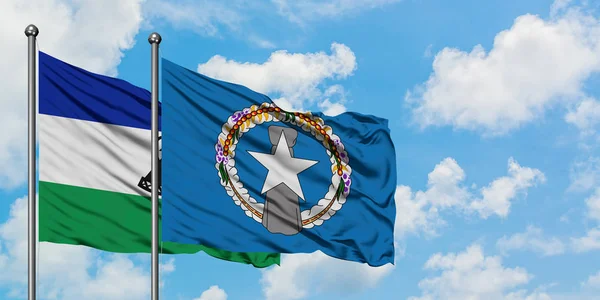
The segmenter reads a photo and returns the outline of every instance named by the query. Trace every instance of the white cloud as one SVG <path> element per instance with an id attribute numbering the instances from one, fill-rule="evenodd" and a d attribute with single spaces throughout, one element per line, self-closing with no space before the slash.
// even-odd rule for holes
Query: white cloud
<path id="1" fill-rule="evenodd" d="M 514 250 L 530 250 L 545 256 L 549 256 L 558 255 L 564 253 L 566 248 L 563 242 L 557 238 L 553 237 L 544 237 L 542 229 L 529 225 L 524 233 L 518 233 L 511 236 L 510 237 L 504 236 L 497 241 L 496 245 L 499 250 L 504 253 Z"/>
<path id="2" fill-rule="evenodd" d="M 226 292 L 222 289 L 215 285 L 210 287 L 210 288 L 203 292 L 199 298 L 195 298 L 194 300 L 227 300 L 227 296 Z"/>
<path id="3" fill-rule="evenodd" d="M 508 162 L 508 176 L 501 177 L 494 180 L 489 186 L 485 187 L 481 190 L 482 195 L 481 199 L 475 200 L 470 204 L 470 208 L 478 212 L 482 218 L 486 218 L 491 215 L 495 214 L 501 217 L 507 217 L 511 204 L 510 200 L 515 198 L 517 193 L 526 193 L 527 189 L 539 183 L 544 183 L 546 179 L 543 173 L 539 170 L 526 167 L 522 167 L 511 157 Z"/>
<path id="4" fill-rule="evenodd" d="M 400 0 L 313 0 L 298 1 L 290 0 L 271 0 L 277 7 L 280 14 L 287 17 L 291 21 L 298 24 L 303 25 L 308 21 L 314 20 L 319 18 L 328 17 L 338 17 L 343 15 L 381 7 L 393 3 L 400 2 Z"/>
<path id="5" fill-rule="evenodd" d="M 571 4 L 572 0 L 555 0 L 551 6 L 550 13 L 552 16 L 556 16 L 558 13 L 562 12 L 569 7 L 569 4 Z"/>
<path id="6" fill-rule="evenodd" d="M 582 286 L 586 288 L 595 289 L 596 289 L 600 290 L 600 271 L 593 275 L 590 275 L 586 281 L 582 283 Z"/>
<path id="7" fill-rule="evenodd" d="M 238 30 L 245 20 L 242 13 L 239 9 L 239 1 L 228 1 L 226 5 L 225 2 L 205 0 L 199 1 L 189 1 L 191 0 L 179 1 L 149 0 L 144 6 L 145 15 L 152 20 L 166 20 L 176 28 L 191 30 L 206 36 L 218 36 L 220 31 L 219 27 L 224 26 L 231 30 Z"/>
<path id="8" fill-rule="evenodd" d="M 130 255 L 114 254 L 103 257 L 100 252 L 87 247 L 47 243 L 39 243 L 39 251 L 38 288 L 41 297 L 55 299 L 103 299 L 120 300 L 147 299 L 149 295 L 150 285 L 148 270 L 135 265 Z M 24 295 L 27 282 L 27 198 L 19 198 L 12 204 L 9 219 L 4 223 L 0 225 L 0 278 L 0 286 L 8 287 L 13 295 Z M 170 261 L 171 268 L 175 268 Z"/>
<path id="9" fill-rule="evenodd" d="M 457 254 L 449 253 L 445 255 L 438 253 L 431 256 L 424 266 L 425 270 L 437 271 L 441 272 L 435 276 L 429 277 L 419 281 L 419 287 L 422 291 L 421 297 L 412 297 L 413 300 L 422 299 L 445 299 L 450 300 L 457 299 L 503 299 L 507 297 L 511 299 L 548 299 L 546 298 L 526 298 L 524 291 L 512 292 L 513 289 L 526 284 L 534 277 L 521 267 L 510 268 L 503 266 L 501 257 L 495 256 L 485 256 L 480 245 L 473 244 L 464 251 Z"/>
<path id="10" fill-rule="evenodd" d="M 329 99 L 325 99 L 323 102 L 318 105 L 321 110 L 322 110 L 323 114 L 330 116 L 335 116 L 343 113 L 346 112 L 346 108 L 343 104 L 339 103 L 332 103 Z"/>
<path id="11" fill-rule="evenodd" d="M 11 45 L 0 49 L 0 89 L 4 95 L 0 99 L 0 128 L 3 128 L 3 135 L 0 141 L 0 188 L 10 188 L 22 184 L 26 177 L 26 132 L 27 86 L 26 76 L 27 64 L 27 40 L 24 34 L 25 27 L 32 22 L 41 30 L 38 38 L 40 50 L 71 63 L 95 72 L 116 76 L 116 68 L 122 57 L 123 51 L 132 47 L 142 19 L 141 10 L 141 0 L 74 1 L 64 0 L 34 0 L 25 2 L 18 0 L 2 0 L 0 4 L 0 37 L 4 45 Z M 106 16 L 110 16 L 110 22 L 106 22 Z"/>
<path id="12" fill-rule="evenodd" d="M 438 217 L 438 210 L 435 206 L 431 206 L 429 202 L 429 198 L 425 196 L 427 192 L 418 191 L 415 196 L 411 191 L 411 188 L 407 186 L 399 186 L 396 191 L 395 195 L 396 207 L 395 235 L 401 238 L 410 233 L 415 233 L 422 232 L 427 236 L 433 236 L 437 235 L 437 229 L 445 225 L 445 221 Z"/>
<path id="13" fill-rule="evenodd" d="M 427 58 L 431 57 L 433 55 L 432 50 L 433 48 L 433 44 L 431 44 L 427 46 L 423 54 L 424 57 Z"/>
<path id="14" fill-rule="evenodd" d="M 525 290 L 521 290 L 516 292 L 512 292 L 504 296 L 503 300 L 548 300 L 555 299 L 548 294 L 544 292 L 540 292 L 536 291 L 532 293 L 527 293 L 529 292 Z"/>
<path id="15" fill-rule="evenodd" d="M 588 230 L 585 236 L 579 237 L 571 238 L 571 246 L 575 252 L 579 253 L 600 250 L 600 227 L 592 228 Z M 586 199 L 585 202 L 587 210 L 585 215 L 590 219 L 597 222 L 597 225 L 600 225 L 600 188 L 596 188 L 595 192 Z"/>
<path id="16" fill-rule="evenodd" d="M 406 186 L 399 186 L 396 191 L 395 197 L 397 210 L 396 218 L 395 233 L 398 237 L 402 237 L 409 233 L 415 233 L 421 231 L 429 236 L 435 236 L 437 228 L 446 224 L 444 220 L 439 217 L 440 210 L 456 207 L 464 207 L 469 199 L 470 194 L 467 188 L 461 184 L 465 177 L 465 172 L 453 158 L 446 158 L 434 167 L 434 170 L 428 174 L 427 191 L 422 191 L 412 192 L 410 187 Z"/>
<path id="17" fill-rule="evenodd" d="M 585 192 L 595 188 L 600 185 L 600 157 L 591 156 L 588 159 L 575 162 L 572 166 L 570 172 L 570 177 L 571 183 L 568 189 L 570 191 Z"/>
<path id="18" fill-rule="evenodd" d="M 277 47 L 274 42 L 271 41 L 258 36 L 253 34 L 248 36 L 249 41 L 253 43 L 254 45 L 264 49 L 272 49 Z"/>
<path id="19" fill-rule="evenodd" d="M 596 220 L 600 225 L 600 188 L 596 188 L 595 193 L 588 197 L 585 201 L 587 208 L 587 216 L 591 219 Z"/>
<path id="20" fill-rule="evenodd" d="M 575 109 L 572 110 L 566 114 L 565 119 L 568 123 L 574 124 L 575 126 L 579 128 L 584 136 L 588 136 L 592 135 L 596 132 L 595 128 L 600 124 L 600 102 L 592 98 L 588 98 L 578 103 Z"/>
<path id="21" fill-rule="evenodd" d="M 564 5 L 557 3 L 554 10 L 555 14 L 550 20 L 544 20 L 537 16 L 527 14 L 516 18 L 512 27 L 497 34 L 494 40 L 493 48 L 487 53 L 481 45 L 476 45 L 470 53 L 453 48 L 445 48 L 436 54 L 433 64 L 433 72 L 425 83 L 408 92 L 405 98 L 413 107 L 414 121 L 423 128 L 430 126 L 450 125 L 455 128 L 477 131 L 487 136 L 504 134 L 543 116 L 545 111 L 556 104 L 570 103 L 583 97 L 582 84 L 594 73 L 600 71 L 600 22 L 594 17 L 584 14 L 583 10 L 571 9 L 564 9 Z"/>
<path id="22" fill-rule="evenodd" d="M 315 294 L 325 292 L 348 295 L 376 286 L 380 280 L 393 271 L 394 266 L 389 264 L 379 267 L 371 267 L 365 264 L 350 262 L 332 258 L 318 251 L 310 254 L 282 255 L 281 265 L 262 271 L 261 283 L 263 287 L 263 292 L 267 300 L 288 300 L 303 299 Z"/>
<path id="23" fill-rule="evenodd" d="M 435 166 L 434 170 L 428 174 L 428 189 L 423 195 L 427 197 L 429 203 L 436 207 L 442 208 L 447 208 L 455 206 L 464 206 L 470 196 L 467 189 L 460 184 L 465 178 L 465 172 L 453 158 L 447 158 Z"/>
<path id="24" fill-rule="evenodd" d="M 504 218 L 508 216 L 511 204 L 518 194 L 526 194 L 527 189 L 545 180 L 542 172 L 536 169 L 521 166 L 511 157 L 508 161 L 508 176 L 498 177 L 487 186 L 480 189 L 479 196 L 468 188 L 464 181 L 466 176 L 464 171 L 453 158 L 447 158 L 441 161 L 428 176 L 427 190 L 423 191 L 412 192 L 409 186 L 399 186 L 396 192 L 397 215 L 396 222 L 396 234 L 401 237 L 408 233 L 415 233 L 422 232 L 432 237 L 437 234 L 436 230 L 447 223 L 439 215 L 441 211 L 451 209 L 459 212 L 470 213 L 477 213 L 482 218 L 488 218 L 491 214 Z"/>
<path id="25" fill-rule="evenodd" d="M 571 244 L 574 251 L 578 253 L 587 252 L 596 250 L 600 250 L 600 228 L 595 228 L 589 230 L 585 236 L 577 238 L 571 238 Z"/>
<path id="26" fill-rule="evenodd" d="M 243 63 L 227 59 L 219 55 L 214 56 L 205 63 L 198 66 L 198 72 L 211 77 L 244 85 L 258 92 L 280 98 L 275 100 L 278 104 L 283 103 L 301 111 L 304 106 L 309 106 L 320 103 L 334 113 L 341 111 L 345 97 L 340 85 L 326 86 L 324 80 L 340 80 L 352 75 L 356 67 L 356 57 L 350 48 L 342 44 L 334 43 L 331 46 L 331 55 L 323 52 L 311 53 L 291 53 L 282 50 L 273 52 L 266 62 L 261 64 L 255 63 Z M 326 92 L 322 92 L 322 86 L 327 87 Z M 335 102 L 332 97 L 342 98 Z"/>
<path id="27" fill-rule="evenodd" d="M 99 260 L 97 267 L 98 271 L 85 281 L 79 280 L 68 281 L 66 286 L 62 287 L 62 291 L 63 295 L 60 299 L 145 299 L 148 297 L 150 286 L 148 279 L 149 274 L 141 268 L 137 266 L 128 258 L 122 255 L 115 255 L 107 261 Z M 53 275 L 59 277 L 65 273 L 65 268 L 60 273 Z M 60 286 L 54 285 L 54 290 Z M 57 290 L 57 294 L 60 295 L 60 290 Z"/>
<path id="28" fill-rule="evenodd" d="M 168 258 L 170 259 L 166 262 L 159 265 L 159 274 L 167 274 L 171 273 L 175 271 L 175 263 L 174 265 L 175 259 L 173 258 Z"/>
<path id="29" fill-rule="evenodd" d="M 318 104 L 319 109 L 326 115 L 331 116 L 335 116 L 343 113 L 347 110 L 344 104 L 346 103 L 346 95 L 343 86 L 339 85 L 333 85 L 326 90 L 324 94 L 324 100 Z"/>

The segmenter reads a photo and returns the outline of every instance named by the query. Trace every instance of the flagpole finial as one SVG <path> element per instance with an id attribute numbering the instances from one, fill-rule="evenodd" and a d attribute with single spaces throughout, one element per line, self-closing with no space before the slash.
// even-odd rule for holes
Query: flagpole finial
<path id="1" fill-rule="evenodd" d="M 148 39 L 149 43 L 152 44 L 160 44 L 160 43 L 162 40 L 161 35 L 155 32 L 153 33 L 151 33 Z"/>
<path id="2" fill-rule="evenodd" d="M 39 35 L 39 31 L 38 29 L 35 25 L 31 24 L 27 26 L 24 32 L 27 37 L 32 36 L 37 37 L 38 33 Z"/>

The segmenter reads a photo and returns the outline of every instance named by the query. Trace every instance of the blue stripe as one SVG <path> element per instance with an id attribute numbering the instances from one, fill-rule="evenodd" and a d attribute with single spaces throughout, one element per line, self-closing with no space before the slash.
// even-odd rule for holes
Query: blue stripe
<path id="1" fill-rule="evenodd" d="M 45 53 L 39 51 L 39 113 L 48 115 L 130 127 L 151 130 L 151 93 L 145 89 L 136 86 L 126 81 L 119 79 L 92 73 L 81 68 L 68 64 Z M 161 111 L 159 102 L 159 131 L 161 123 L 160 119 Z"/>

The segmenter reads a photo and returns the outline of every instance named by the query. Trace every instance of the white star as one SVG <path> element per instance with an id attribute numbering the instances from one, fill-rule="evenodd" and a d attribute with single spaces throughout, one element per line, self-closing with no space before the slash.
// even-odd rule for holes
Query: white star
<path id="1" fill-rule="evenodd" d="M 317 163 L 317 161 L 302 159 L 292 157 L 287 144 L 285 134 L 283 130 L 279 140 L 274 154 L 252 152 L 248 150 L 248 153 L 261 163 L 264 167 L 268 169 L 268 173 L 261 194 L 263 194 L 282 183 L 289 187 L 291 190 L 303 200 L 305 200 L 299 180 L 297 175 Z"/>

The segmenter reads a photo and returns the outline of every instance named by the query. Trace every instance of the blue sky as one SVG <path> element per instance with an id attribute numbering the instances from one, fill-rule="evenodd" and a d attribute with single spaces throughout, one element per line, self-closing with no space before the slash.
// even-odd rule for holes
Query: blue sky
<path id="1" fill-rule="evenodd" d="M 151 51 L 146 38 L 153 30 L 162 34 L 161 55 L 190 69 L 221 79 L 241 83 L 296 109 L 324 110 L 332 115 L 347 110 L 388 118 L 396 148 L 398 175 L 396 235 L 397 254 L 396 265 L 377 268 L 331 259 L 319 253 L 283 256 L 281 266 L 259 271 L 247 266 L 219 261 L 202 254 L 162 258 L 163 299 L 479 299 L 592 299 L 600 293 L 600 136 L 597 132 L 600 122 L 599 82 L 600 62 L 600 9 L 595 1 L 497 1 L 387 0 L 263 1 L 232 0 L 227 6 L 218 1 L 109 0 L 103 1 L 30 1 L 6 0 L 0 6 L 2 53 L 0 127 L 5 128 L 0 145 L 0 292 L 1 299 L 23 298 L 26 285 L 25 202 L 16 199 L 26 197 L 25 172 L 26 127 L 25 26 L 33 22 L 40 28 L 39 49 L 90 71 L 116 76 L 148 89 Z M 114 255 L 80 247 L 45 244 L 40 245 L 40 291 L 43 299 L 148 299 L 150 279 L 148 255 Z"/>

